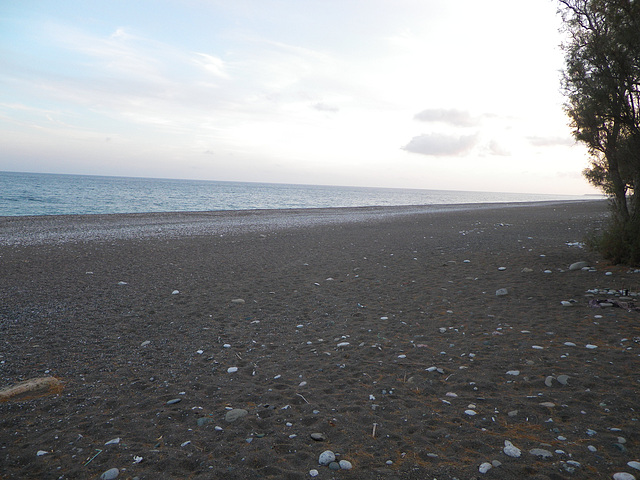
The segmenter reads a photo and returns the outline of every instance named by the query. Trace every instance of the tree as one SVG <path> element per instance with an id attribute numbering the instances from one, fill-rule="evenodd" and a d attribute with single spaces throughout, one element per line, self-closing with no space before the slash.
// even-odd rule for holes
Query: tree
<path id="1" fill-rule="evenodd" d="M 559 0 L 564 32 L 567 36 L 563 48 L 565 55 L 565 69 L 563 73 L 562 88 L 567 99 L 565 107 L 576 140 L 585 144 L 591 157 L 590 165 L 583 173 L 590 183 L 602 189 L 611 200 L 613 208 L 613 224 L 608 234 L 610 240 L 618 237 L 623 244 L 614 246 L 615 254 L 608 255 L 618 262 L 640 262 L 640 0 Z"/>

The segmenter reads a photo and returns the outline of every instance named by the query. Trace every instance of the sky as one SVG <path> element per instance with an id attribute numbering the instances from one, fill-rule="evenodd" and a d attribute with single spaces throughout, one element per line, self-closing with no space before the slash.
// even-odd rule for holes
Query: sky
<path id="1" fill-rule="evenodd" d="M 595 193 L 580 174 L 589 161 L 585 148 L 573 141 L 559 85 L 563 65 L 561 24 L 555 0 L 61 0 L 0 1 L 0 170 L 235 181 L 561 194 Z"/>

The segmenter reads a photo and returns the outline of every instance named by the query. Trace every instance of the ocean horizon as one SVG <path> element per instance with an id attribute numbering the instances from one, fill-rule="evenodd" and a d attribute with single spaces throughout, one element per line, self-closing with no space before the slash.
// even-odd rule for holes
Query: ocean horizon
<path id="1" fill-rule="evenodd" d="M 599 195 L 566 195 L 444 190 L 285 184 L 133 177 L 14 172 L 0 172 L 0 216 L 23 216 L 187 212 L 239 210 L 257 210 L 389 206 L 532 202 L 566 200 L 592 200 Z"/>

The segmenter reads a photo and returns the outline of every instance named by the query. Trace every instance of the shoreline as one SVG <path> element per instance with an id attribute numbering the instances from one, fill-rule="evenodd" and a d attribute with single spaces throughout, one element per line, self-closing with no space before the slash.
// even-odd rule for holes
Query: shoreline
<path id="1" fill-rule="evenodd" d="M 517 208 L 529 208 L 571 205 L 593 205 L 598 209 L 606 200 L 553 200 L 549 201 L 398 206 L 341 207 L 326 208 L 251 210 L 235 210 L 200 212 L 182 212 L 70 215 L 14 216 L 0 216 L 0 246 L 18 245 L 59 244 L 67 242 L 134 239 L 202 235 L 221 235 L 256 232 L 265 232 L 281 229 L 302 228 L 315 226 L 373 221 L 414 215 L 435 214 Z"/>

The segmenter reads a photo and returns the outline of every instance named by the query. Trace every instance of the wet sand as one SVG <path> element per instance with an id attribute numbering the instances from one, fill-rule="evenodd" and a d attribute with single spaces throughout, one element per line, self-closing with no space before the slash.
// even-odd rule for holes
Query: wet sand
<path id="1" fill-rule="evenodd" d="M 0 218 L 0 387 L 39 377 L 54 376 L 63 382 L 62 392 L 0 403 L 0 478 L 97 478 L 108 469 L 119 468 L 119 478 L 292 478 L 308 478 L 315 468 L 320 479 L 611 478 L 615 472 L 635 472 L 626 462 L 640 460 L 638 417 L 640 314 L 620 308 L 592 309 L 588 300 L 613 296 L 587 293 L 596 288 L 640 292 L 640 274 L 603 262 L 597 255 L 575 244 L 606 222 L 605 202 L 585 202 L 428 208 L 414 207 L 97 216 Z M 329 449 L 354 467 L 336 472 L 318 464 L 318 455 Z M 586 260 L 596 271 L 568 271 L 569 264 Z M 224 416 L 233 408 L 247 411 L 244 417 L 229 423 Z M 504 454 L 505 440 L 521 450 L 519 458 Z M 530 453 L 534 448 L 551 453 L 550 459 Z M 484 462 L 496 464 L 484 474 L 478 470 Z M 310 433 L 322 433 L 323 441 L 312 440 Z"/>

